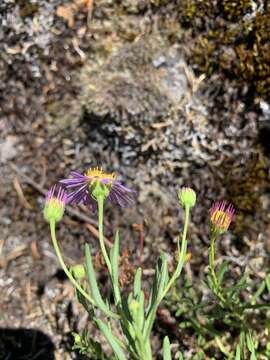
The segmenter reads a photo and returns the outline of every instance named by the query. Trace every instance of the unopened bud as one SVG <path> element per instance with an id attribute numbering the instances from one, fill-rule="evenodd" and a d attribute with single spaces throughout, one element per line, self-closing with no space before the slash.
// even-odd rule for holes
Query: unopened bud
<path id="1" fill-rule="evenodd" d="M 72 266 L 70 270 L 71 270 L 72 275 L 77 279 L 81 279 L 85 277 L 85 269 L 83 265 L 79 264 Z"/>
<path id="2" fill-rule="evenodd" d="M 64 189 L 60 187 L 56 193 L 56 186 L 54 186 L 48 191 L 45 204 L 44 211 L 43 210 L 44 217 L 47 222 L 54 221 L 55 223 L 60 221 L 64 215 L 65 207 L 67 200 L 67 194 Z"/>
<path id="3" fill-rule="evenodd" d="M 180 205 L 184 208 L 189 207 L 187 208 L 191 208 L 195 206 L 196 200 L 196 194 L 194 190 L 190 188 L 186 187 L 183 187 L 178 193 L 178 197 Z"/>

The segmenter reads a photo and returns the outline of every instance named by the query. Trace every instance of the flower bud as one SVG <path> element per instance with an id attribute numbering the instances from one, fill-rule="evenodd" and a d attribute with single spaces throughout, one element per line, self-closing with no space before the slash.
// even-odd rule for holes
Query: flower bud
<path id="1" fill-rule="evenodd" d="M 235 210 L 234 206 L 231 204 L 229 204 L 225 201 L 217 201 L 212 207 L 210 211 L 211 230 L 217 234 L 221 234 L 225 233 L 228 229 L 234 216 Z"/>
<path id="2" fill-rule="evenodd" d="M 81 264 L 77 264 L 73 266 L 72 266 L 70 270 L 75 279 L 80 279 L 84 278 L 86 273 L 85 274 L 85 269 L 83 265 Z"/>
<path id="3" fill-rule="evenodd" d="M 178 193 L 178 197 L 180 205 L 184 208 L 188 207 L 189 208 L 195 207 L 194 206 L 196 202 L 196 194 L 194 190 L 190 188 L 187 187 L 183 187 Z"/>
<path id="4" fill-rule="evenodd" d="M 78 334 L 73 332 L 72 334 L 74 338 L 74 342 L 77 346 L 78 345 L 81 343 L 81 336 Z"/>
<path id="5" fill-rule="evenodd" d="M 62 218 L 64 214 L 65 207 L 67 200 L 67 195 L 64 189 L 60 187 L 57 193 L 57 195 L 55 195 L 56 191 L 56 186 L 54 186 L 48 191 L 45 204 L 44 211 L 43 210 L 44 217 L 47 222 L 53 221 L 55 222 L 59 222 Z"/>
<path id="6" fill-rule="evenodd" d="M 185 257 L 185 263 L 187 263 L 191 260 L 192 256 L 191 252 L 188 252 Z"/>

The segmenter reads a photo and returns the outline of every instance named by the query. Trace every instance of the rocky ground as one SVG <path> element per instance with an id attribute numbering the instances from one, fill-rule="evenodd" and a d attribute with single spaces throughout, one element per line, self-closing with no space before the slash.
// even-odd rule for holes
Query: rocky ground
<path id="1" fill-rule="evenodd" d="M 237 215 L 232 234 L 226 236 L 219 249 L 222 256 L 236 257 L 254 273 L 263 276 L 269 266 L 270 237 L 269 216 L 269 129 L 270 107 L 264 96 L 251 91 L 248 80 L 241 86 L 232 78 L 222 71 L 206 73 L 193 60 L 196 35 L 182 24 L 183 15 L 178 2 L 140 1 L 111 2 L 107 0 L 41 1 L 3 0 L 0 5 L 0 129 L 1 133 L 0 148 L 1 179 L 0 184 L 0 221 L 2 230 L 0 240 L 0 285 L 3 295 L 0 301 L 0 354 L 6 359 L 49 359 L 48 350 L 52 359 L 74 359 L 76 355 L 70 351 L 71 331 L 83 329 L 87 322 L 85 313 L 76 303 L 71 285 L 67 282 L 58 266 L 50 241 L 48 227 L 43 221 L 42 210 L 46 189 L 74 169 L 81 171 L 90 166 L 102 166 L 110 171 L 115 171 L 125 183 L 138 191 L 137 206 L 126 210 L 107 208 L 106 237 L 112 238 L 115 227 L 120 226 L 123 248 L 127 249 L 130 263 L 136 264 L 141 260 L 146 269 L 151 269 L 160 249 L 173 253 L 181 219 L 176 193 L 181 185 L 191 185 L 198 192 L 198 205 L 193 214 L 189 246 L 192 253 L 191 268 L 198 278 L 202 277 L 206 266 L 208 242 L 208 210 L 215 199 L 226 198 L 234 203 L 237 209 Z M 96 244 L 96 218 L 85 208 L 76 209 L 70 208 L 59 231 L 60 243 L 69 265 L 81 261 L 84 241 Z M 160 346 L 158 326 L 154 339 L 156 353 Z M 144 248 L 137 251 L 143 238 Z M 194 346 L 191 341 L 185 344 L 186 348 Z"/>

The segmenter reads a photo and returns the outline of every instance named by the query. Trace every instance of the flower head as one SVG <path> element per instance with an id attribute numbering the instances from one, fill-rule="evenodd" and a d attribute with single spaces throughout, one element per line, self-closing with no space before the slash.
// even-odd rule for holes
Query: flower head
<path id="1" fill-rule="evenodd" d="M 52 221 L 59 222 L 62 218 L 64 213 L 65 207 L 67 200 L 67 194 L 65 190 L 63 188 L 59 187 L 57 192 L 56 187 L 57 186 L 52 186 L 54 187 L 51 187 L 47 194 L 45 204 L 44 210 L 44 214 L 45 220 L 49 222 Z"/>
<path id="2" fill-rule="evenodd" d="M 229 204 L 225 201 L 217 201 L 212 207 L 210 211 L 211 216 L 210 220 L 212 224 L 212 231 L 214 231 L 220 234 L 225 233 L 228 229 L 233 218 L 235 211 L 235 209 L 233 205 L 229 203 Z"/>
<path id="3" fill-rule="evenodd" d="M 187 207 L 191 208 L 195 206 L 196 200 L 196 194 L 194 190 L 188 187 L 184 187 L 179 191 L 178 196 L 180 204 L 183 208 Z"/>
<path id="4" fill-rule="evenodd" d="M 101 169 L 97 168 L 89 169 L 84 174 L 74 171 L 71 172 L 71 178 L 61 180 L 60 183 L 62 184 L 71 191 L 68 195 L 68 202 L 71 203 L 82 204 L 90 206 L 94 212 L 97 210 L 97 198 L 101 196 L 115 204 L 124 207 L 134 202 L 134 197 L 135 191 L 121 184 L 117 179 L 115 174 L 105 172 Z"/>

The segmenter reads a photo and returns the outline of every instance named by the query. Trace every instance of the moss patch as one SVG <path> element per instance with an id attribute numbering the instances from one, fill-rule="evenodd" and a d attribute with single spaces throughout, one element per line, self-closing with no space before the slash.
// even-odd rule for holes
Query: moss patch
<path id="1" fill-rule="evenodd" d="M 194 56 L 194 61 L 202 71 L 211 74 L 216 71 L 221 71 L 225 72 L 227 76 L 236 80 L 239 85 L 247 84 L 250 90 L 254 90 L 254 94 L 264 97 L 270 96 L 270 43 L 269 39 L 270 25 L 270 4 L 266 2 L 261 4 L 248 0 L 237 1 L 233 0 L 212 1 L 206 0 L 183 1 L 180 13 L 180 20 L 183 25 L 191 28 L 195 39 Z"/>

